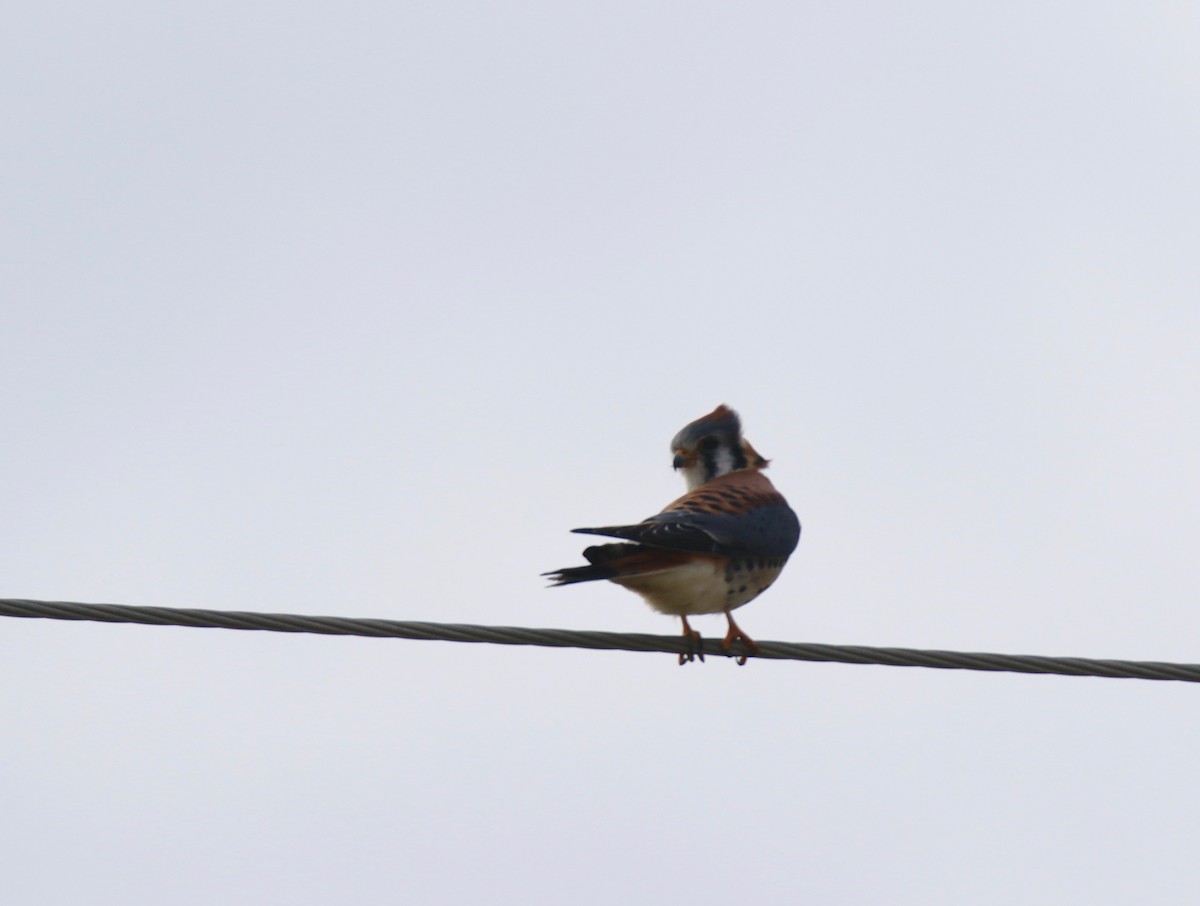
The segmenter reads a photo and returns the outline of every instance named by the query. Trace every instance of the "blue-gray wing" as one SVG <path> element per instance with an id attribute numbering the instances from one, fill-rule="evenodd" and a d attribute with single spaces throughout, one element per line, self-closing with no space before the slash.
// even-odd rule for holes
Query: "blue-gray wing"
<path id="1" fill-rule="evenodd" d="M 698 512 L 692 509 L 669 509 L 635 525 L 580 529 L 574 532 L 621 538 L 659 548 L 707 553 L 748 555 L 769 558 L 787 558 L 798 545 L 801 530 L 799 520 L 789 506 L 780 499 L 734 513 Z"/>

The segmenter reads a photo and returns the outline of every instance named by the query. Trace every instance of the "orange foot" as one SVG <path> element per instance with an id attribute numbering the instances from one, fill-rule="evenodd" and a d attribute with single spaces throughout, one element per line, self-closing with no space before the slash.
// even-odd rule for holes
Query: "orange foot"
<path id="1" fill-rule="evenodd" d="M 683 634 L 687 651 L 678 655 L 680 666 L 697 659 L 704 663 L 704 656 L 701 636 L 699 632 L 691 628 L 685 616 L 681 616 L 683 627 Z"/>
<path id="2" fill-rule="evenodd" d="M 731 648 L 735 642 L 741 641 L 749 653 L 755 655 L 759 654 L 759 647 L 757 643 L 743 632 L 734 621 L 730 612 L 726 611 L 729 628 L 727 633 L 722 642 L 722 648 L 732 655 Z M 740 667 L 746 664 L 748 655 L 743 654 L 737 657 L 737 663 Z"/>

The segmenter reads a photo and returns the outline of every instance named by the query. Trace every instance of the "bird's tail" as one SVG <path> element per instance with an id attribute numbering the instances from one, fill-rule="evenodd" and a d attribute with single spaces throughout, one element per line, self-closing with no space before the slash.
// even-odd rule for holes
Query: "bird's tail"
<path id="1" fill-rule="evenodd" d="M 621 573 L 611 562 L 640 549 L 640 545 L 625 543 L 592 546 L 585 549 L 583 553 L 590 565 L 556 570 L 541 574 L 551 579 L 551 587 L 590 581 L 609 579 Z"/>

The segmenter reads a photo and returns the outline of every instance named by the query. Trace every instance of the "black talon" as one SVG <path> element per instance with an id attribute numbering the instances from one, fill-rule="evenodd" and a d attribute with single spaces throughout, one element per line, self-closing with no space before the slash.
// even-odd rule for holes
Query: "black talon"
<path id="1" fill-rule="evenodd" d="M 704 663 L 704 656 L 702 638 L 699 633 L 691 628 L 686 618 L 681 616 L 683 624 L 683 633 L 685 641 L 686 652 L 679 655 L 679 662 L 681 666 L 698 658 L 700 662 Z"/>

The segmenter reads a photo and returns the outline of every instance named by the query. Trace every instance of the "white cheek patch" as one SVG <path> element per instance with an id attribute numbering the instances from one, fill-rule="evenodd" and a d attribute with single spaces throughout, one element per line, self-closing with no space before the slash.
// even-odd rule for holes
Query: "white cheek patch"
<path id="1" fill-rule="evenodd" d="M 688 491 L 693 490 L 703 484 L 708 478 L 705 472 L 705 466 L 704 462 L 699 460 L 694 463 L 681 469 Z"/>
<path id="2" fill-rule="evenodd" d="M 721 446 L 714 450 L 704 453 L 691 465 L 686 467 L 681 470 L 687 483 L 688 490 L 693 490 L 716 477 L 732 472 L 737 466 L 737 458 L 733 450 L 725 446 Z"/>
<path id="3" fill-rule="evenodd" d="M 716 450 L 713 459 L 715 469 L 712 477 L 714 477 L 726 474 L 734 470 L 735 460 L 733 453 L 729 448 L 722 446 Z"/>

